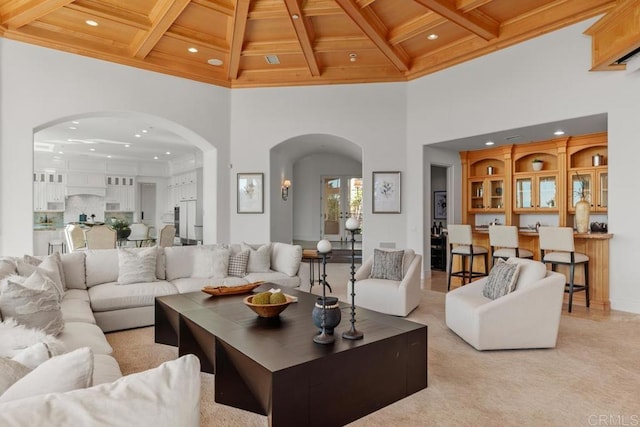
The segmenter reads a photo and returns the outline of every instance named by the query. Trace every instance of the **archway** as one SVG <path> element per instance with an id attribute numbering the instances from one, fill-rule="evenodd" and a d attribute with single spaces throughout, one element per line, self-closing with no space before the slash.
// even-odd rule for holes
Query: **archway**
<path id="1" fill-rule="evenodd" d="M 357 144 L 340 136 L 325 134 L 307 134 L 290 138 L 273 147 L 270 152 L 270 180 L 272 184 L 270 190 L 271 202 L 271 241 L 291 242 L 295 240 L 319 240 L 322 235 L 322 224 L 321 185 L 322 177 L 331 176 L 362 176 L 362 167 L 363 149 Z M 287 179 L 291 181 L 288 197 L 285 201 L 282 196 L 282 183 Z"/>
<path id="2" fill-rule="evenodd" d="M 179 124 L 163 118 L 139 112 L 89 112 L 55 119 L 34 128 L 34 170 L 71 171 L 75 179 L 84 173 L 95 178 L 117 176 L 137 176 L 136 183 L 153 183 L 157 189 L 157 214 L 149 221 L 159 226 L 173 221 L 173 189 L 168 185 L 170 177 L 191 170 L 208 170 L 208 176 L 217 176 L 217 149 L 193 131 Z M 44 206 L 45 212 L 54 209 L 50 216 L 57 218 L 57 223 L 52 223 L 53 229 L 78 216 L 66 211 L 70 205 L 67 201 L 74 200 L 76 210 L 81 209 L 78 205 L 78 200 L 86 200 L 92 213 L 102 220 L 116 212 L 137 212 L 128 214 L 137 221 L 141 220 L 139 206 L 119 206 L 115 209 L 109 205 L 104 185 L 92 194 L 91 186 L 87 191 L 88 195 L 84 197 L 85 189 L 75 189 L 70 193 L 65 179 L 59 178 L 65 188 L 60 191 L 62 203 Z M 215 241 L 217 233 L 217 188 L 207 188 L 206 192 L 200 191 L 197 196 L 200 212 L 204 206 L 214 207 L 207 209 L 208 215 L 200 220 L 203 232 L 202 240 Z M 34 182 L 34 224 L 42 217 L 48 220 L 47 215 L 37 214 L 36 202 L 39 196 Z M 37 240 L 43 239 L 34 231 L 34 253 L 38 251 Z M 68 196 L 73 193 L 77 194 L 72 199 Z"/>

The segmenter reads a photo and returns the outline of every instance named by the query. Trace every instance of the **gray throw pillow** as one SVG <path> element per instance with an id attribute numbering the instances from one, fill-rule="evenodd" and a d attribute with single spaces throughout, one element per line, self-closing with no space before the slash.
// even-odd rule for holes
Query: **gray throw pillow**
<path id="1" fill-rule="evenodd" d="M 248 250 L 243 250 L 235 254 L 231 254 L 229 257 L 228 276 L 237 277 L 243 277 L 247 275 L 247 267 L 249 256 L 250 251 Z"/>
<path id="2" fill-rule="evenodd" d="M 520 268 L 520 264 L 514 264 L 508 263 L 501 259 L 498 259 L 497 264 L 491 269 L 483 290 L 483 295 L 486 297 L 494 300 L 507 294 L 515 290 Z"/>
<path id="3" fill-rule="evenodd" d="M 241 246 L 241 250 L 250 250 L 247 268 L 247 273 L 252 273 L 269 272 L 271 267 L 270 252 L 270 243 L 262 245 L 250 245 L 242 241 Z"/>
<path id="4" fill-rule="evenodd" d="M 0 308 L 4 318 L 14 318 L 16 322 L 31 328 L 42 329 L 48 334 L 57 335 L 65 328 L 58 293 L 51 279 L 36 270 L 30 277 L 25 280 L 19 277 L 11 276 L 3 280 L 1 285 Z"/>
<path id="5" fill-rule="evenodd" d="M 398 251 L 387 251 L 378 249 L 374 249 L 374 254 L 373 263 L 370 278 L 401 281 L 403 277 L 403 262 L 404 250 Z"/>

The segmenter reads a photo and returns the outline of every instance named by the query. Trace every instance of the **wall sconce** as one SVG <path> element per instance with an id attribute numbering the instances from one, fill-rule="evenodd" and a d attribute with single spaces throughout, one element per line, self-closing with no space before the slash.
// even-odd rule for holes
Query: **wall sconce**
<path id="1" fill-rule="evenodd" d="M 291 185 L 291 181 L 287 179 L 284 179 L 282 183 L 281 192 L 282 198 L 285 202 L 288 198 L 288 195 L 289 189 Z"/>

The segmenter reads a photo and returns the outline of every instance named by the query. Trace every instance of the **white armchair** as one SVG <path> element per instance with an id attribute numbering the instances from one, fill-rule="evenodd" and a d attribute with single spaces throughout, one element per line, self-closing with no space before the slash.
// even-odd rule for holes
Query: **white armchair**
<path id="1" fill-rule="evenodd" d="M 484 284 L 489 278 L 484 278 L 461 287 L 447 293 L 445 307 L 446 325 L 464 340 L 478 350 L 537 348 L 552 348 L 556 345 L 564 294 L 565 279 L 564 275 L 547 270 L 544 264 L 534 260 L 510 258 L 509 262 L 518 262 L 521 266 L 515 291 L 494 300 L 487 298 L 483 295 Z"/>
<path id="2" fill-rule="evenodd" d="M 403 259 L 403 276 L 401 281 L 374 278 L 370 278 L 373 262 L 373 256 L 369 257 L 357 271 L 355 275 L 355 304 L 360 307 L 387 314 L 405 317 L 420 304 L 421 294 L 421 270 L 422 256 L 409 249 L 405 253 Z M 349 279 L 347 289 L 347 301 L 351 301 L 351 282 Z"/>

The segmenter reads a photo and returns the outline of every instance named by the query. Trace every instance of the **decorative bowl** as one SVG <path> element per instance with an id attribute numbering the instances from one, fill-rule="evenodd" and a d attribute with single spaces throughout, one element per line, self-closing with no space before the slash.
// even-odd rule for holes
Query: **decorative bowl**
<path id="1" fill-rule="evenodd" d="M 276 317 L 283 311 L 287 308 L 290 303 L 294 301 L 293 298 L 285 294 L 287 302 L 276 304 L 253 304 L 252 301 L 254 295 L 251 295 L 244 298 L 244 303 L 251 309 L 260 317 L 267 318 Z"/>

